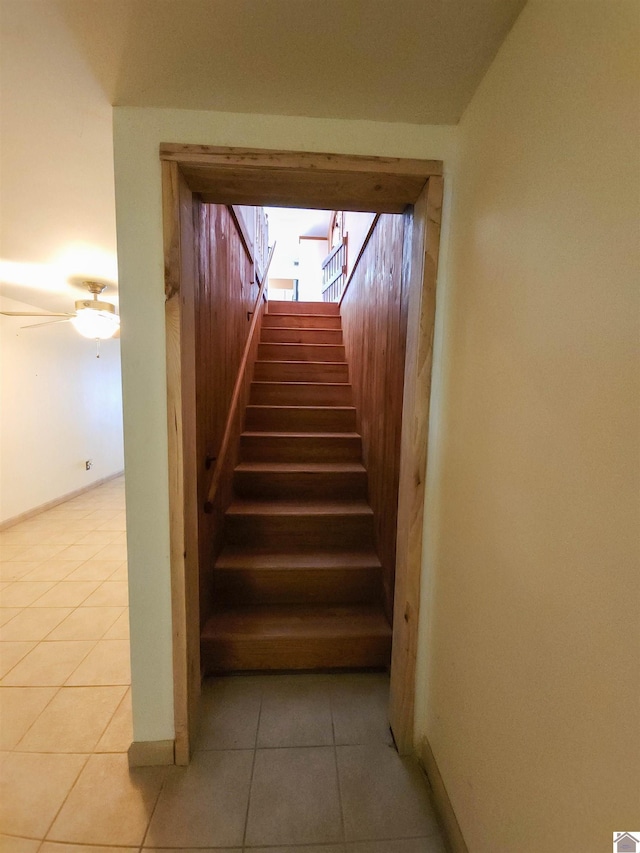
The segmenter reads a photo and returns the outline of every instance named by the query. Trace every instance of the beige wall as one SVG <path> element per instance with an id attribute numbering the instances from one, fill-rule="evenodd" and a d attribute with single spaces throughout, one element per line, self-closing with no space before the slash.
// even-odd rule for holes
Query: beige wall
<path id="1" fill-rule="evenodd" d="M 632 0 L 530 0 L 472 101 L 459 127 L 459 157 L 455 170 L 450 247 L 446 257 L 437 343 L 442 356 L 435 383 L 426 544 L 417 734 L 429 740 L 471 853 L 546 853 L 553 850 L 608 851 L 613 830 L 638 825 L 640 745 L 638 718 L 639 587 L 638 248 L 639 197 L 639 6 Z"/>
<path id="2" fill-rule="evenodd" d="M 138 741 L 173 738 L 173 719 L 167 465 L 163 266 L 160 166 L 157 149 L 161 141 L 448 159 L 455 139 L 454 128 L 410 125 L 159 109 L 114 108 L 114 136 L 119 274 L 122 318 L 127 331 L 122 340 L 123 378 L 132 654 L 134 737 Z"/>
<path id="3" fill-rule="evenodd" d="M 30 330 L 20 328 L 31 322 L 40 322 L 37 318 L 0 317 L 0 517 L 1 523 L 120 471 L 123 467 L 121 386 L 119 340 L 101 342 L 100 359 L 96 358 L 96 343 L 81 337 L 68 322 Z M 0 299 L 2 310 L 22 311 L 32 307 L 9 299 Z M 86 459 L 91 459 L 94 467 L 88 472 L 85 468 Z"/>

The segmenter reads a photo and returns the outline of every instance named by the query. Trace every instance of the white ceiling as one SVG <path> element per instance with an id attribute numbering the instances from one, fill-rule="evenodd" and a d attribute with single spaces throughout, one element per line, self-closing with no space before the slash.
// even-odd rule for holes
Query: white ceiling
<path id="1" fill-rule="evenodd" d="M 117 278 L 111 105 L 155 106 L 419 123 L 456 123 L 526 0 L 2 0 L 0 7 L 0 74 L 2 94 L 0 162 L 2 203 L 0 214 L 0 295 L 44 310 L 68 312 L 82 295 L 81 280 L 96 279 L 111 285 L 104 297 L 117 302 Z"/>
<path id="2" fill-rule="evenodd" d="M 79 46 L 112 104 L 373 120 L 396 122 L 456 124 L 503 40 L 524 5 L 526 0 L 52 0 L 60 9 Z"/>

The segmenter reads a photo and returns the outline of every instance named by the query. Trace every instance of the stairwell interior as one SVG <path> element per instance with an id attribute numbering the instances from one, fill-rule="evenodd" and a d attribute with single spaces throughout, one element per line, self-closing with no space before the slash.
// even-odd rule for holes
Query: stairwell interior
<path id="1" fill-rule="evenodd" d="M 197 203 L 195 217 L 197 268 L 195 302 L 195 384 L 199 514 L 198 518 L 200 645 L 201 670 L 204 674 L 261 670 L 318 670 L 354 668 L 386 668 L 390 665 L 401 420 L 407 310 L 402 291 L 405 216 L 383 213 L 375 221 L 340 302 L 256 302 L 261 275 L 259 260 L 233 206 Z M 228 452 L 221 450 L 237 377 L 245 372 Z M 248 323 L 254 312 L 259 318 L 247 362 L 242 366 Z M 211 499 L 212 468 L 220 484 Z"/>
<path id="2" fill-rule="evenodd" d="M 214 611 L 202 629 L 201 656 L 207 671 L 322 669 L 389 666 L 391 647 L 391 629 L 383 608 L 382 566 L 375 550 L 373 512 L 368 500 L 367 473 L 364 465 L 338 303 L 269 302 L 262 320 L 259 346 L 240 440 L 239 459 L 233 475 L 234 496 L 225 516 L 223 547 L 213 567 Z"/>

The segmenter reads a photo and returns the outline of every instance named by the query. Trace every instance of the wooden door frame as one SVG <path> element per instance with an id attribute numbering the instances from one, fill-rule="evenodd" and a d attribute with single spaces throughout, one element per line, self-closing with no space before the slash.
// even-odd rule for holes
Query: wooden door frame
<path id="1" fill-rule="evenodd" d="M 442 161 L 171 144 L 161 144 L 165 271 L 171 564 L 176 764 L 186 764 L 199 714 L 200 664 L 198 594 L 199 573 L 197 539 L 197 466 L 195 438 L 195 240 L 193 220 L 193 194 L 198 194 L 205 203 L 272 205 L 399 213 L 413 205 L 413 221 L 408 278 L 408 317 L 401 443 L 390 704 L 390 722 L 400 754 L 413 752 L 415 681 L 418 634 L 424 505 L 437 272 L 443 190 Z"/>

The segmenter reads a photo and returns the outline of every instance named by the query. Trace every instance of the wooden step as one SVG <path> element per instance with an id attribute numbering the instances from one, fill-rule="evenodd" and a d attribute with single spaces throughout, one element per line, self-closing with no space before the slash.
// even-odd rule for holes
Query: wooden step
<path id="1" fill-rule="evenodd" d="M 268 551 L 288 551 L 318 549 L 350 550 L 373 547 L 373 514 L 368 502 L 359 500 L 329 502 L 325 501 L 252 501 L 235 499 L 229 507 L 225 515 L 225 541 L 235 547 L 251 541 L 257 549 Z"/>
<path id="2" fill-rule="evenodd" d="M 266 314 L 300 314 L 323 315 L 339 315 L 339 304 L 330 302 L 300 302 L 269 300 L 267 304 Z"/>
<path id="3" fill-rule="evenodd" d="M 325 362 L 291 361 L 287 362 L 273 361 L 256 361 L 253 375 L 254 381 L 345 383 L 349 381 L 347 362 Z"/>
<path id="4" fill-rule="evenodd" d="M 345 362 L 345 350 L 343 345 L 323 344 L 307 344 L 285 343 L 274 344 L 270 343 L 258 343 L 258 360 L 292 361 L 331 362 Z"/>
<path id="5" fill-rule="evenodd" d="M 204 626 L 201 645 L 203 666 L 207 672 L 222 671 L 382 667 L 390 665 L 391 630 L 379 606 L 365 605 L 324 606 L 281 605 L 249 606 L 215 613 Z"/>
<path id="6" fill-rule="evenodd" d="M 235 494 L 242 498 L 319 500 L 346 499 L 358 498 L 364 500 L 367 496 L 367 473 L 362 463 L 297 463 L 243 462 L 236 467 L 234 478 Z"/>
<path id="7" fill-rule="evenodd" d="M 280 432 L 336 432 L 351 433 L 356 431 L 356 411 L 354 407 L 285 406 L 261 406 L 249 405 L 246 410 L 246 427 L 248 431 L 262 430 Z"/>
<path id="8" fill-rule="evenodd" d="M 320 345 L 318 344 L 343 345 L 343 332 L 339 329 L 309 329 L 287 328 L 268 328 L 262 327 L 261 332 L 260 341 L 264 343 L 294 343 Z"/>
<path id="9" fill-rule="evenodd" d="M 337 331 L 341 331 L 341 316 L 329 315 L 286 314 L 272 314 L 264 313 L 262 320 L 262 330 L 275 330 L 288 329 L 300 331 L 326 330 Z"/>
<path id="10" fill-rule="evenodd" d="M 352 403 L 352 386 L 348 383 L 294 382 L 279 382 L 253 381 L 250 387 L 250 402 L 255 405 L 322 405 L 329 406 L 333 405 L 344 406 Z"/>
<path id="11" fill-rule="evenodd" d="M 321 432 L 316 433 L 260 432 L 245 431 L 241 436 L 240 455 L 242 461 L 303 462 L 321 462 L 362 461 L 362 448 L 361 437 L 357 433 Z"/>
<path id="12" fill-rule="evenodd" d="M 381 565 L 374 551 L 291 553 L 256 554 L 241 547 L 236 550 L 225 548 L 216 562 L 213 574 L 213 589 L 216 600 L 225 606 L 245 604 L 290 603 L 323 603 L 328 604 L 377 602 L 381 601 Z"/>

